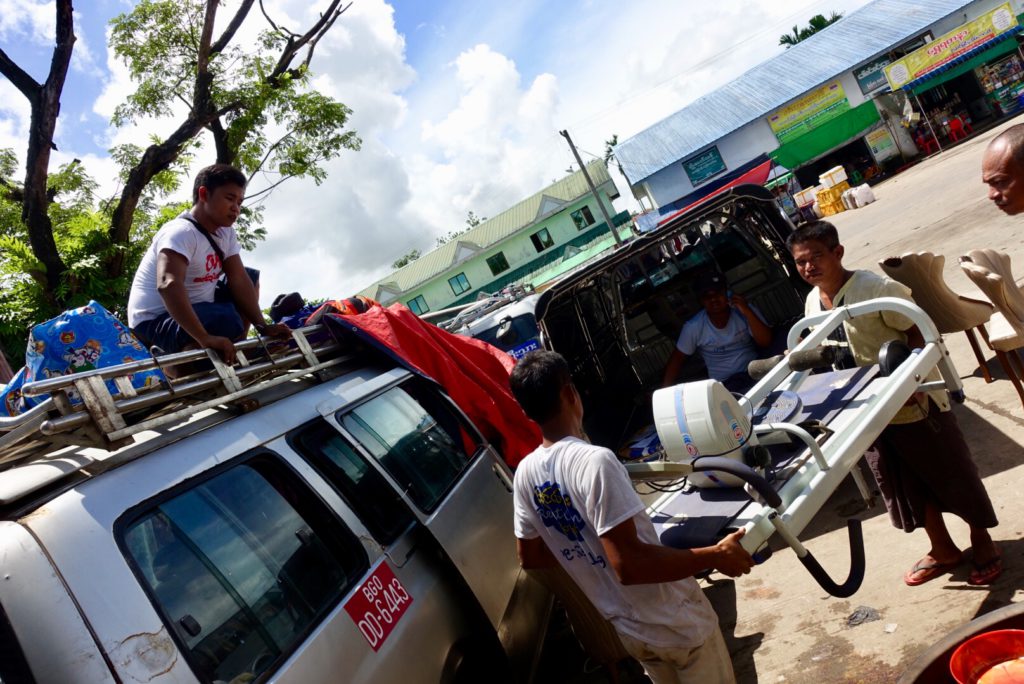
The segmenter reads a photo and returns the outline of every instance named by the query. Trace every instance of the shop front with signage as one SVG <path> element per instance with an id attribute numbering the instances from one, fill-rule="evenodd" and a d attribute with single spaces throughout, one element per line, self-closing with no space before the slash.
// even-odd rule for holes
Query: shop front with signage
<path id="1" fill-rule="evenodd" d="M 851 178 L 862 178 L 878 171 L 877 164 L 864 140 L 865 134 L 883 125 L 878 112 L 871 100 L 852 107 L 839 79 L 823 85 L 768 116 L 768 123 L 781 145 L 769 154 L 776 163 L 794 172 L 802 187 L 817 186 L 819 174 L 838 166 L 843 166 Z M 875 75 L 883 66 L 878 66 L 873 73 L 862 73 L 864 83 L 858 77 L 858 85 L 873 91 L 881 88 Z"/>
<path id="2" fill-rule="evenodd" d="M 915 141 L 922 152 L 930 153 L 965 138 L 979 128 L 1021 111 L 1024 106 L 1024 60 L 1016 37 L 1023 27 L 1008 2 L 968 22 L 885 67 L 886 82 L 894 91 L 901 90 L 909 97 L 915 114 L 911 119 Z"/>

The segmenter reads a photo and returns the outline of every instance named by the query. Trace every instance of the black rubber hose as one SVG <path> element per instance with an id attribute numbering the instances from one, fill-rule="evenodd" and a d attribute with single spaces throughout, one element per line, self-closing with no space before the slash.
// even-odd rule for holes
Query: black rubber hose
<path id="1" fill-rule="evenodd" d="M 769 506 L 776 509 L 782 505 L 781 497 L 767 481 L 755 471 L 744 463 L 725 457 L 703 457 L 699 456 L 692 460 L 692 465 L 695 472 L 714 471 L 721 471 L 735 476 L 750 484 Z"/>
<path id="2" fill-rule="evenodd" d="M 835 583 L 810 552 L 800 559 L 804 566 L 822 588 L 826 590 L 830 595 L 841 598 L 851 597 L 860 587 L 864 578 L 866 563 L 862 529 L 860 520 L 852 518 L 848 520 L 851 561 L 850 573 L 845 582 L 841 585 Z"/>

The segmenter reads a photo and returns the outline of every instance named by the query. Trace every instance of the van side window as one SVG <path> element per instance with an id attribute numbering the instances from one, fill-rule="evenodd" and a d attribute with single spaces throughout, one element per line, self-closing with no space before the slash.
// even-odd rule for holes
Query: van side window
<path id="1" fill-rule="evenodd" d="M 340 413 L 337 418 L 359 443 L 376 459 L 421 510 L 428 512 L 433 510 L 469 463 L 481 441 L 468 427 L 450 404 L 432 389 L 416 383 L 409 383 L 389 390 L 348 412 Z"/>
<path id="2" fill-rule="evenodd" d="M 316 619 L 335 604 L 362 577 L 370 563 L 360 543 L 283 465 L 262 454 L 245 463 L 228 469 L 149 509 L 123 529 L 122 544 L 185 652 L 201 682 L 251 681 L 286 656 L 315 624 Z"/>
<path id="3" fill-rule="evenodd" d="M 337 490 L 342 497 L 357 514 L 375 539 L 383 545 L 393 541 L 413 523 L 413 517 L 400 495 L 386 480 L 362 455 L 358 453 L 338 431 L 324 420 L 319 419 L 300 428 L 289 435 L 289 443 L 312 464 Z"/>

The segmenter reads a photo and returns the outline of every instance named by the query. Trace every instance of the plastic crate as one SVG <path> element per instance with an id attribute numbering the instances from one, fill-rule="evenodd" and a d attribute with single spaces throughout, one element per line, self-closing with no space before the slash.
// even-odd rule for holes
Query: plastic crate
<path id="1" fill-rule="evenodd" d="M 845 169 L 841 166 L 837 166 L 822 174 L 819 178 L 819 182 L 824 186 L 830 188 L 847 180 L 847 175 Z"/>
<path id="2" fill-rule="evenodd" d="M 846 210 L 841 199 L 837 201 L 827 203 L 820 204 L 820 208 L 823 216 L 831 216 Z"/>
<path id="3" fill-rule="evenodd" d="M 832 204 L 840 200 L 841 193 L 833 188 L 824 188 L 815 195 L 819 205 Z"/>

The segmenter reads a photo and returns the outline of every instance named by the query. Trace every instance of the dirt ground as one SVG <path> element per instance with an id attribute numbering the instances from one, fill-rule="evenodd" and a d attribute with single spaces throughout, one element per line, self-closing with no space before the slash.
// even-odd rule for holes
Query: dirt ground
<path id="1" fill-rule="evenodd" d="M 717 610 L 740 684 L 768 683 L 815 684 L 895 682 L 922 653 L 950 631 L 980 615 L 1024 599 L 1024 497 L 1019 496 L 1024 481 L 1024 413 L 1019 398 L 991 352 L 986 353 L 995 382 L 984 383 L 964 334 L 948 336 L 946 343 L 963 379 L 968 400 L 954 409 L 970 444 L 1001 523 L 992 533 L 1002 549 L 1006 570 L 990 588 L 967 585 L 967 567 L 918 587 L 906 587 L 902 580 L 904 572 L 929 549 L 924 530 L 908 534 L 893 528 L 881 502 L 866 510 L 849 477 L 800 537 L 833 577 L 844 578 L 850 565 L 845 519 L 852 515 L 863 521 L 868 570 L 861 589 L 851 599 L 834 599 L 819 588 L 788 549 L 780 550 L 766 563 L 736 582 L 720 576 L 703 584 Z M 946 256 L 944 276 L 955 291 L 983 298 L 957 266 L 957 257 L 975 248 L 990 247 L 1009 253 L 1020 277 L 1024 275 L 1024 217 L 1006 217 L 988 201 L 980 173 L 981 156 L 988 141 L 1018 118 L 928 159 L 873 188 L 877 203 L 832 217 L 845 246 L 847 267 L 878 270 L 878 260 L 912 251 L 929 251 Z M 557 681 L 594 684 L 608 680 L 576 651 L 574 673 L 565 670 L 567 651 L 554 658 L 550 660 L 562 660 Z M 960 520 L 947 515 L 948 525 L 957 543 L 968 545 L 968 529 Z M 877 610 L 878 619 L 849 627 L 847 618 L 861 607 Z M 624 682 L 647 681 L 632 669 L 622 672 Z M 544 667 L 537 681 L 555 681 L 544 676 Z"/>

